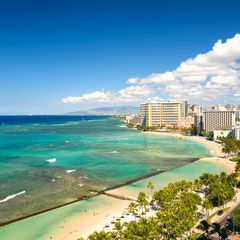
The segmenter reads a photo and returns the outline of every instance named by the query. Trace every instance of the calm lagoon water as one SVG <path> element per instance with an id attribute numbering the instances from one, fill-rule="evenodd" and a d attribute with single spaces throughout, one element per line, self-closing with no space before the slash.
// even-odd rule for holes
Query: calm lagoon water
<path id="1" fill-rule="evenodd" d="M 175 138 L 149 135 L 122 127 L 122 123 L 110 117 L 70 116 L 14 116 L 10 117 L 0 117 L 0 223 L 11 220 L 76 200 L 81 197 L 91 195 L 93 190 L 97 191 L 158 171 L 168 171 L 187 164 L 191 162 L 193 158 L 206 157 L 211 155 L 208 149 L 194 142 Z"/>

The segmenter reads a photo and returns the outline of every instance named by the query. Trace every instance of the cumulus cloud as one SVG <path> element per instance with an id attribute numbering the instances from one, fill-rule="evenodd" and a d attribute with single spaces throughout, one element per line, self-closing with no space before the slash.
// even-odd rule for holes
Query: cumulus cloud
<path id="1" fill-rule="evenodd" d="M 171 82 L 175 80 L 175 77 L 173 73 L 168 71 L 164 73 L 154 73 L 150 75 L 145 78 L 141 78 L 137 77 L 135 78 L 131 78 L 127 80 L 127 83 L 134 84 L 141 84 L 158 83 L 166 83 Z"/>
<path id="2" fill-rule="evenodd" d="M 133 86 L 129 86 L 124 89 L 121 90 L 117 93 L 101 91 L 97 91 L 89 93 L 87 93 L 77 97 L 69 96 L 65 98 L 62 99 L 62 103 L 79 103 L 83 102 L 94 103 L 122 103 L 139 102 L 144 100 L 144 98 L 152 94 L 153 90 L 148 86 L 144 85 L 135 85 Z"/>
<path id="3" fill-rule="evenodd" d="M 135 86 L 130 86 L 126 88 L 119 91 L 119 95 L 122 97 L 126 97 L 141 96 L 145 96 L 149 95 L 154 91 L 151 88 L 145 85 L 139 86 L 141 85 L 137 85 Z"/>
<path id="4" fill-rule="evenodd" d="M 73 103 L 90 102 L 107 102 L 111 100 L 114 96 L 114 93 L 102 91 L 95 91 L 95 92 L 83 94 L 82 96 L 77 97 L 69 96 L 65 98 L 62 99 L 62 103 Z"/>
<path id="5" fill-rule="evenodd" d="M 153 73 L 145 77 L 133 77 L 128 79 L 127 82 L 129 86 L 115 93 L 111 92 L 99 92 L 99 91 L 82 95 L 78 97 L 69 97 L 62 99 L 62 103 L 87 102 L 136 102 L 151 99 L 158 99 L 159 97 L 166 96 L 169 98 L 180 98 L 190 100 L 206 101 L 206 102 L 219 99 L 227 95 L 230 95 L 240 99 L 240 66 L 239 62 L 240 58 L 240 34 L 236 34 L 233 38 L 227 39 L 224 43 L 222 40 L 218 40 L 213 46 L 211 50 L 205 53 L 199 53 L 196 57 L 187 59 L 181 63 L 175 70 L 157 73 Z"/>

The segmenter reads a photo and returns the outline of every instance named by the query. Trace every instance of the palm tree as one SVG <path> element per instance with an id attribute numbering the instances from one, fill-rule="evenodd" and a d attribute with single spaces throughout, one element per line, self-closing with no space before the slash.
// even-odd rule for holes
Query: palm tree
<path id="1" fill-rule="evenodd" d="M 136 219 L 137 208 L 137 204 L 133 202 L 131 202 L 128 207 L 128 211 L 134 215 Z"/>
<path id="2" fill-rule="evenodd" d="M 95 232 L 88 237 L 89 240 L 112 240 L 111 233 L 111 232 L 100 231 L 100 232 L 95 231 Z"/>
<path id="3" fill-rule="evenodd" d="M 213 206 L 211 202 L 207 199 L 202 202 L 202 207 L 206 210 L 206 214 L 208 218 L 209 216 L 209 210 L 213 208 Z"/>
<path id="4" fill-rule="evenodd" d="M 147 188 L 149 190 L 151 198 L 152 200 L 153 194 L 154 186 L 152 182 L 150 181 L 149 183 L 148 181 Z"/>
<path id="5" fill-rule="evenodd" d="M 139 207 L 142 211 L 142 213 L 146 212 L 148 204 L 147 197 L 145 193 L 144 192 L 140 192 L 137 198 L 137 201 L 136 201 Z"/>
<path id="6" fill-rule="evenodd" d="M 119 220 L 115 222 L 114 227 L 114 228 L 117 233 L 116 237 L 117 239 L 121 239 L 123 227 L 124 227 L 124 224 L 121 224 L 121 222 Z"/>

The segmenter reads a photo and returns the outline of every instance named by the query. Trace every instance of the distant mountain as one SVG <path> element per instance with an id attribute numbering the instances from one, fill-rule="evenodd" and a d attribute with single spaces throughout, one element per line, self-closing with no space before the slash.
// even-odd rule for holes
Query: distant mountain
<path id="1" fill-rule="evenodd" d="M 135 114 L 139 113 L 139 107 L 131 106 L 117 106 L 113 107 L 103 107 L 97 108 L 81 111 L 79 111 L 67 113 L 67 115 L 122 115 Z"/>

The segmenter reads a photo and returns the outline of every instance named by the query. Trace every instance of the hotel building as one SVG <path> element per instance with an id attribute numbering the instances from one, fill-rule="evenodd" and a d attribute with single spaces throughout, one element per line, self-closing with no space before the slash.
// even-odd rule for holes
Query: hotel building
<path id="1" fill-rule="evenodd" d="M 187 111 L 187 102 L 183 101 L 184 102 L 168 102 L 144 103 L 140 105 L 141 123 L 141 125 L 150 126 L 155 126 L 169 124 L 175 124 L 178 120 L 179 122 L 182 118 L 186 117 Z"/>
<path id="2" fill-rule="evenodd" d="M 235 111 L 207 111 L 203 113 L 203 127 L 205 131 L 222 130 L 227 130 L 232 129 L 235 125 Z"/>

